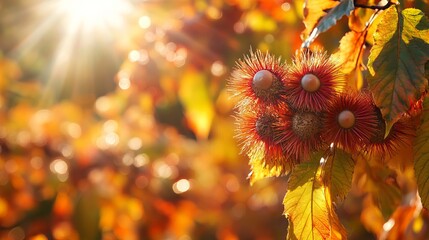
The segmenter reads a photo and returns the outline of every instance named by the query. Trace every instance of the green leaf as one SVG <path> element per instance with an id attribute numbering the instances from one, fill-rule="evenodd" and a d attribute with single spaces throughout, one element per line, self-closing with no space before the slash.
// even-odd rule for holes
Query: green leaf
<path id="1" fill-rule="evenodd" d="M 373 192 L 372 193 L 374 197 L 377 201 L 379 205 L 381 212 L 385 218 L 387 218 L 392 215 L 395 210 L 396 209 L 400 206 L 401 202 L 402 196 L 400 189 L 392 183 L 388 183 L 388 178 L 384 178 L 384 182 L 377 182 L 377 191 Z"/>
<path id="2" fill-rule="evenodd" d="M 419 99 L 422 93 L 425 89 L 428 81 L 425 77 L 425 64 L 429 59 L 429 21 L 420 10 L 414 9 L 406 9 L 399 14 L 393 5 L 384 14 L 380 22 L 374 35 L 374 45 L 371 50 L 368 64 L 370 75 L 368 78 L 368 84 L 374 96 L 376 105 L 381 109 L 382 114 L 388 125 L 392 125 L 397 121 L 401 114 L 407 111 L 412 103 Z"/>
<path id="3" fill-rule="evenodd" d="M 333 156 L 331 172 L 331 192 L 333 197 L 339 200 L 343 200 L 347 195 L 351 188 L 352 181 L 354 168 L 355 163 L 350 153 L 348 153 L 340 149 L 336 149 L 335 153 Z"/>
<path id="4" fill-rule="evenodd" d="M 303 45 L 307 47 L 315 40 L 319 34 L 326 31 L 336 24 L 336 22 L 340 19 L 345 15 L 350 15 L 350 12 L 354 9 L 354 5 L 353 0 L 341 0 L 340 3 L 333 8 L 325 15 L 320 20 L 311 31 L 311 32 L 308 38 L 304 41 Z"/>
<path id="5" fill-rule="evenodd" d="M 425 76 L 428 80 L 429 78 L 429 60 L 427 63 L 426 61 L 425 68 Z"/>
<path id="6" fill-rule="evenodd" d="M 285 214 L 288 218 L 289 226 L 288 239 L 346 239 L 346 234 L 345 229 L 340 223 L 338 217 L 333 208 L 329 188 L 323 182 L 321 175 L 322 169 L 319 164 L 322 154 L 318 153 L 313 155 L 310 161 L 302 163 L 295 168 L 290 177 L 289 182 L 289 188 L 284 199 Z"/>
<path id="7" fill-rule="evenodd" d="M 87 191 L 86 192 L 82 192 L 76 203 L 74 209 L 73 222 L 75 227 L 79 234 L 79 238 L 83 240 L 96 240 L 101 239 L 101 229 L 99 228 L 100 216 L 100 207 L 99 198 L 95 192 Z"/>
<path id="8" fill-rule="evenodd" d="M 414 149 L 415 156 L 414 167 L 418 190 L 421 198 L 422 203 L 425 208 L 429 208 L 429 97 L 426 96 L 423 103 L 423 112 L 422 117 L 421 124 L 417 132 L 417 135 L 415 140 Z"/>

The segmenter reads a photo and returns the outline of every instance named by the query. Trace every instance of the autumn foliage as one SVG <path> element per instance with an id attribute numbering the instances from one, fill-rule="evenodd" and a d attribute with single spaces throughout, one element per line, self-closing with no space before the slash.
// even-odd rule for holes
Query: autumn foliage
<path id="1" fill-rule="evenodd" d="M 427 95 L 429 72 L 429 5 L 427 0 L 404 1 L 354 0 L 191 0 L 169 1 L 103 0 L 15 0 L 0 2 L 0 240 L 63 240 L 214 239 L 225 240 L 248 239 L 428 239 L 429 173 L 429 100 Z"/>
<path id="2" fill-rule="evenodd" d="M 303 43 L 291 61 L 274 61 L 276 57 L 271 54 L 251 51 L 244 61 L 239 60 L 229 81 L 231 93 L 237 100 L 236 109 L 238 137 L 243 146 L 242 150 L 248 156 L 252 171 L 250 177 L 251 184 L 263 177 L 289 175 L 288 188 L 283 202 L 285 215 L 288 220 L 288 239 L 347 239 L 347 232 L 336 212 L 338 204 L 342 203 L 350 191 L 358 192 L 365 197 L 361 218 L 364 225 L 376 234 L 379 239 L 428 239 L 429 175 L 429 142 L 427 124 L 428 112 L 429 20 L 420 9 L 406 8 L 398 2 L 345 1 L 305 1 Z M 331 55 L 312 44 L 318 37 L 335 25 L 344 15 L 348 18 L 350 31 L 344 34 L 335 51 Z M 402 194 L 392 196 L 392 190 Z"/>

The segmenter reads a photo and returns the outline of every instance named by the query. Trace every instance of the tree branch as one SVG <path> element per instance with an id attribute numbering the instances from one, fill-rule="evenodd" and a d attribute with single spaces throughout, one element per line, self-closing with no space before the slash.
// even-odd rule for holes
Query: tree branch
<path id="1" fill-rule="evenodd" d="M 355 3 L 354 5 L 355 7 L 366 8 L 376 10 L 384 10 L 388 8 L 393 5 L 395 5 L 395 3 L 393 3 L 393 2 L 389 0 L 386 4 L 382 6 L 374 5 L 367 5 L 359 4 Z"/>

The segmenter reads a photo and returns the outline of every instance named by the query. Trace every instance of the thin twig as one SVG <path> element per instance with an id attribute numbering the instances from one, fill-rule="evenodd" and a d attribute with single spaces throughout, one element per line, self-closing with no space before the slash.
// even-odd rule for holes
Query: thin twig
<path id="1" fill-rule="evenodd" d="M 354 6 L 357 7 L 370 9 L 377 10 L 384 10 L 388 8 L 393 5 L 397 5 L 393 2 L 391 1 L 387 1 L 389 2 L 382 6 L 374 5 L 366 5 L 355 3 Z"/>

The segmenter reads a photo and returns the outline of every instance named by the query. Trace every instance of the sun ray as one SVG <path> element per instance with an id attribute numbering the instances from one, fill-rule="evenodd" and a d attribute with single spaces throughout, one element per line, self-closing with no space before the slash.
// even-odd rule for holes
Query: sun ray
<path id="1" fill-rule="evenodd" d="M 42 94 L 40 105 L 48 105 L 59 98 L 80 95 L 84 98 L 90 98 L 95 99 L 98 91 L 110 83 L 96 83 L 107 77 L 113 78 L 120 62 L 120 58 L 115 45 L 121 37 L 127 34 L 126 30 L 129 22 L 135 18 L 133 4 L 130 0 L 43 0 L 31 8 L 31 17 L 37 21 L 26 25 L 34 26 L 32 32 L 26 36 L 22 42 L 18 43 L 13 53 L 20 59 L 24 59 L 32 54 L 37 56 L 43 51 L 48 51 L 51 60 L 44 71 L 45 90 Z M 37 16 L 44 16 L 38 20 Z M 48 47 L 46 38 L 49 42 Z M 101 88 L 95 86 L 101 85 Z"/>

